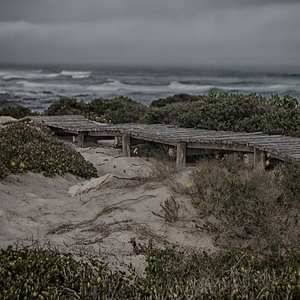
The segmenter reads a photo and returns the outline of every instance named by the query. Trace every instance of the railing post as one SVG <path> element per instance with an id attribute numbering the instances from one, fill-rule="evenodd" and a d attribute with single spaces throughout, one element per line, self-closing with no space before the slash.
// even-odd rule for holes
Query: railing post
<path id="1" fill-rule="evenodd" d="M 85 139 L 86 132 L 80 132 L 82 131 L 78 132 L 77 141 L 77 146 L 79 147 L 83 147 L 84 143 L 84 139 Z"/>
<path id="2" fill-rule="evenodd" d="M 186 142 L 181 142 L 177 143 L 177 151 L 176 164 L 181 166 L 185 166 L 186 164 Z"/>
<path id="3" fill-rule="evenodd" d="M 264 169 L 265 167 L 265 151 L 259 150 L 258 148 L 254 148 L 254 167 L 257 168 Z"/>
<path id="4" fill-rule="evenodd" d="M 130 151 L 131 147 L 130 135 L 128 134 L 123 134 L 122 137 L 122 147 L 123 157 L 130 157 L 131 155 Z"/>

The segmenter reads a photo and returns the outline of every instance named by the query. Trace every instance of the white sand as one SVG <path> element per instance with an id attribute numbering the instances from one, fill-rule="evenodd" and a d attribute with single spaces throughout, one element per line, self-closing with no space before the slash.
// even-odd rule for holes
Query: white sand
<path id="1" fill-rule="evenodd" d="M 28 245 L 36 242 L 43 246 L 48 243 L 62 251 L 71 252 L 76 256 L 89 255 L 108 261 L 112 266 L 131 262 L 139 274 L 143 273 L 145 259 L 143 255 L 134 255 L 129 239 L 136 236 L 137 242 L 147 243 L 151 238 L 155 247 L 162 248 L 165 240 L 172 244 L 190 249 L 197 250 L 215 251 L 211 238 L 199 229 L 201 222 L 196 211 L 191 204 L 191 198 L 184 192 L 187 188 L 189 169 L 183 169 L 179 170 L 164 163 L 137 157 L 125 158 L 121 157 L 119 150 L 107 147 L 78 149 L 86 159 L 92 161 L 97 168 L 99 176 L 111 173 L 114 177 L 108 186 L 103 189 L 72 197 L 68 196 L 68 191 L 70 187 L 84 180 L 69 174 L 52 178 L 47 178 L 40 174 L 29 173 L 25 174 L 11 175 L 0 181 L 0 248 L 6 248 L 9 244 Z M 163 214 L 161 204 L 172 196 L 180 206 L 178 220 L 174 223 L 168 223 L 163 218 L 156 216 L 152 212 Z"/>

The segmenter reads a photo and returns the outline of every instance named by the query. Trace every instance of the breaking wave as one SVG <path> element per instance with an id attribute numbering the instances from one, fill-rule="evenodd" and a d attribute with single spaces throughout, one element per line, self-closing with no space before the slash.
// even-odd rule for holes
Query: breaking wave
<path id="1" fill-rule="evenodd" d="M 78 79 L 89 78 L 91 76 L 91 72 L 83 71 L 62 71 L 59 73 L 52 73 L 47 75 L 48 78 L 54 78 L 60 76 L 68 76 L 73 78 L 74 79 Z"/>

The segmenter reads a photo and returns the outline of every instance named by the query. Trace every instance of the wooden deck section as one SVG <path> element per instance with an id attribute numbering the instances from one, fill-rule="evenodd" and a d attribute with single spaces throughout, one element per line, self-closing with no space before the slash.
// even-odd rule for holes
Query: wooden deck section
<path id="1" fill-rule="evenodd" d="M 131 143 L 136 139 L 144 141 L 150 141 L 173 146 L 177 148 L 177 164 L 186 164 L 186 155 L 199 153 L 204 150 L 226 150 L 246 153 L 254 156 L 254 166 L 264 167 L 266 154 L 273 158 L 294 163 L 300 162 L 300 138 L 291 137 L 279 135 L 267 135 L 259 132 L 253 133 L 222 131 L 217 131 L 198 129 L 184 128 L 168 125 L 155 124 L 151 125 L 141 124 L 124 124 L 112 125 L 94 122 L 78 115 L 68 115 L 66 116 L 48 116 L 28 117 L 34 121 L 42 122 L 55 131 L 59 131 L 70 134 L 77 135 L 77 145 L 82 147 L 84 142 L 90 138 L 98 139 L 112 137 L 122 137 L 122 147 L 124 156 L 130 156 Z"/>

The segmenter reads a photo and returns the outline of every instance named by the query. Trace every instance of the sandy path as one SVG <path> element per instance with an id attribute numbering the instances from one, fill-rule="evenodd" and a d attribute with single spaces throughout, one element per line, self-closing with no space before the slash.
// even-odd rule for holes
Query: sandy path
<path id="1" fill-rule="evenodd" d="M 94 163 L 100 176 L 110 173 L 115 176 L 109 185 L 103 189 L 78 196 L 70 197 L 68 193 L 69 188 L 83 180 L 69 174 L 52 178 L 46 178 L 39 174 L 29 173 L 25 174 L 11 175 L 0 181 L 0 247 L 4 248 L 12 244 L 26 245 L 37 242 L 42 245 L 49 244 L 63 251 L 71 252 L 76 255 L 82 255 L 89 254 L 117 265 L 124 263 L 132 262 L 137 271 L 141 274 L 144 267 L 144 258 L 141 254 L 137 256 L 132 253 L 132 246 L 128 242 L 132 237 L 136 237 L 137 241 L 143 244 L 152 239 L 155 247 L 162 247 L 165 240 L 172 244 L 191 249 L 212 251 L 216 250 L 212 243 L 212 239 L 199 229 L 200 222 L 196 211 L 191 205 L 190 197 L 179 191 L 185 188 L 188 181 L 187 170 L 182 170 L 161 172 L 157 171 L 157 164 L 164 165 L 158 162 L 137 157 L 125 158 L 121 157 L 119 150 L 107 147 L 78 149 L 83 156 Z M 179 206 L 178 220 L 174 223 L 166 222 L 164 218 L 154 215 L 153 212 L 163 214 L 160 204 L 164 204 L 172 195 Z M 179 188 L 174 190 L 174 186 Z"/>

